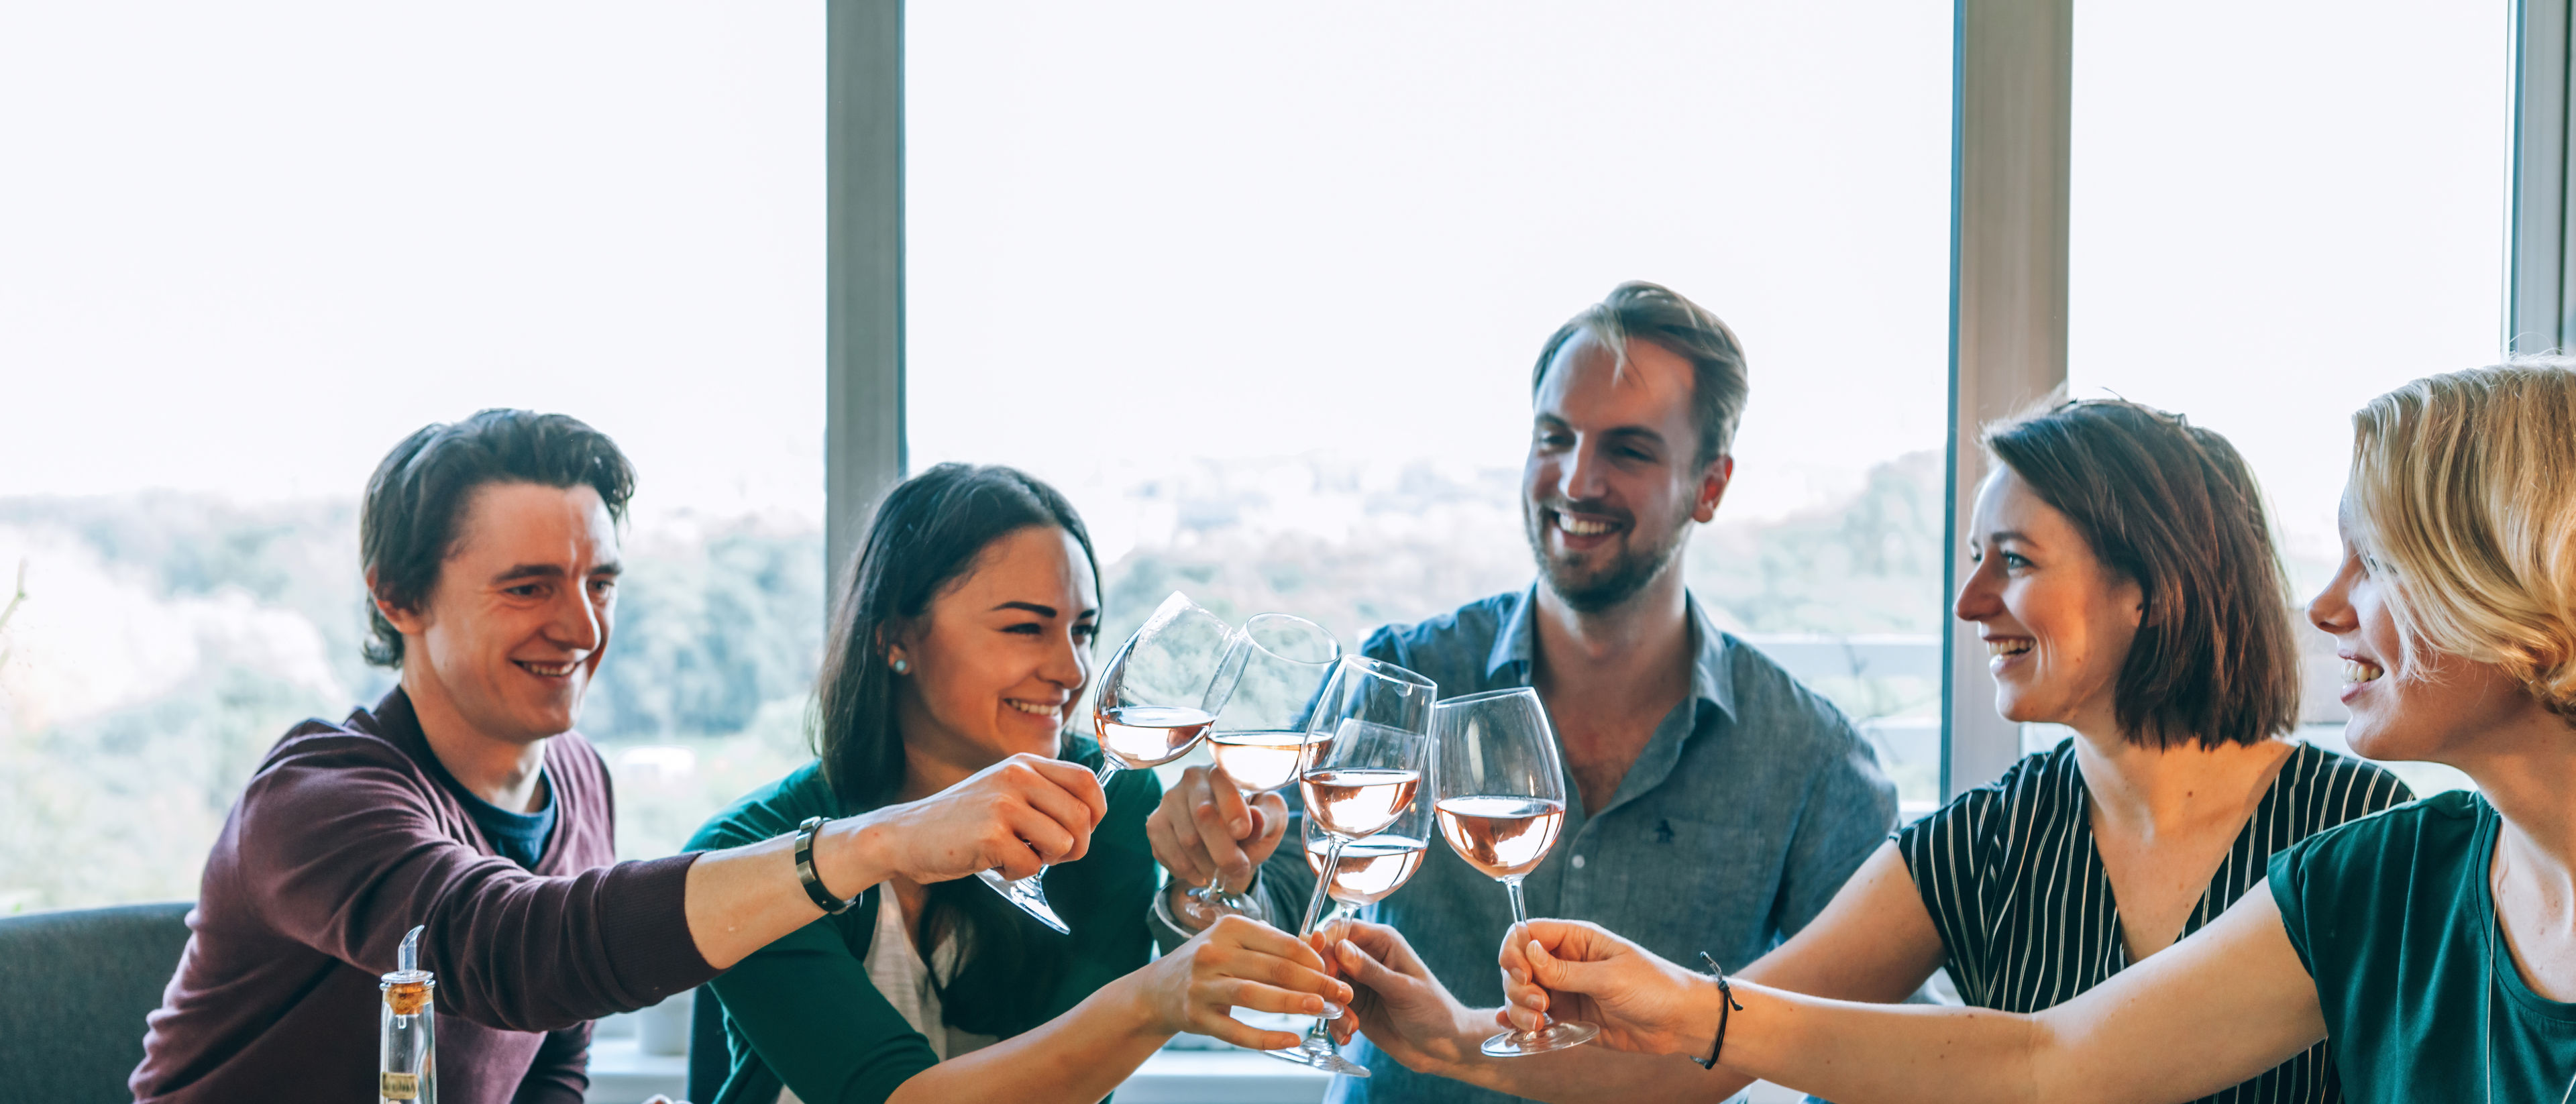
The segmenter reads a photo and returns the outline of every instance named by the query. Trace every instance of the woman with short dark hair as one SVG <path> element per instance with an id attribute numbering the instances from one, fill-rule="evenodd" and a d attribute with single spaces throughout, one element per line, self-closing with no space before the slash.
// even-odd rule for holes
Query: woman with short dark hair
<path id="1" fill-rule="evenodd" d="M 874 886 L 830 886 L 849 905 L 754 953 L 713 982 L 730 1044 L 731 1071 L 711 1104 L 833 1104 L 980 1099 L 1088 1104 L 1106 1095 L 1175 1032 L 1196 1031 L 1260 1050 L 1295 1046 L 1296 1034 L 1258 1030 L 1228 1016 L 1230 1007 L 1317 1015 L 1323 995 L 1348 996 L 1309 948 L 1286 934 L 1237 916 L 1151 963 L 1146 915 L 1157 880 L 1143 825 L 1161 792 L 1152 771 L 1115 774 L 1086 853 L 1048 868 L 1045 887 L 1071 933 L 1052 932 L 971 878 L 924 884 L 896 875 Z M 835 616 L 817 693 L 818 759 L 718 813 L 689 843 L 694 850 L 771 836 L 811 817 L 845 817 L 938 794 L 1021 759 L 1058 758 L 1096 769 L 1102 753 L 1094 741 L 1063 731 L 1090 678 L 1101 587 L 1089 536 L 1070 504 L 1051 487 L 1011 468 L 942 464 L 896 487 L 879 508 Z"/>
<path id="2" fill-rule="evenodd" d="M 1998 463 L 1977 499 L 1969 551 L 1977 567 L 1957 595 L 1956 616 L 1982 626 L 2002 715 L 2015 722 L 2064 724 L 2076 734 L 1902 829 L 1862 867 L 1814 922 L 1755 964 L 1721 964 L 1759 983 L 1805 994 L 1871 1002 L 1901 1001 L 1944 966 L 1969 1005 L 2025 1013 L 2066 1001 L 2200 928 L 2261 880 L 2269 856 L 2315 833 L 2410 799 L 2403 784 L 2382 769 L 2291 739 L 2300 685 L 2287 594 L 2253 475 L 2223 437 L 2134 402 L 2084 401 L 1989 431 L 1985 444 Z M 1380 996 L 1360 1001 L 1363 1030 L 1401 1059 L 1519 1095 L 1555 1100 L 1624 1100 L 1649 1087 L 1720 1100 L 1751 1079 L 1593 1047 L 1510 1062 L 1480 1058 L 1472 1040 L 1492 1031 L 1491 1019 L 1440 1008 L 1425 981 L 1382 966 L 1411 960 L 1391 932 L 1363 927 L 1340 952 L 1354 979 Z M 2323 1044 L 2208 1099 L 2233 1103 L 2340 1100 Z"/>

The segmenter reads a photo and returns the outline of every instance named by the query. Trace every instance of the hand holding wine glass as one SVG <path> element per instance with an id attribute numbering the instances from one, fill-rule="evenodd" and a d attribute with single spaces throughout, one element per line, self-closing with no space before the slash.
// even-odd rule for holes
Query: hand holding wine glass
<path id="1" fill-rule="evenodd" d="M 846 874 L 850 855 L 870 858 L 870 866 L 925 885 L 996 869 L 1035 875 L 1047 861 L 1068 862 L 1082 858 L 1107 805 L 1096 780 L 1080 765 L 1030 754 L 1013 755 L 931 796 L 828 822 L 818 836 L 817 867 L 828 887 L 864 889 Z"/>
<path id="2" fill-rule="evenodd" d="M 1330 1002 L 1349 998 L 1349 985 L 1325 972 L 1325 962 L 1310 948 L 1278 929 L 1241 917 L 1222 917 L 1207 929 L 1118 984 L 1137 986 L 1162 1030 L 1207 1035 L 1249 1048 L 1280 1046 L 1296 1037 L 1285 1032 L 1265 1031 L 1229 1015 L 1235 1009 L 1290 1015 L 1311 1015 Z"/>
<path id="3" fill-rule="evenodd" d="M 1330 1023 L 1336 1043 L 1347 1043 L 1354 1034 L 1365 1033 L 1378 1051 L 1414 1071 L 1453 1077 L 1452 1069 L 1478 1056 L 1475 1041 L 1491 1030 L 1492 1014 L 1466 1006 L 1433 974 L 1399 931 L 1385 925 L 1356 919 L 1341 928 L 1338 939 L 1323 946 L 1324 956 L 1355 989 L 1349 1015 Z"/>
<path id="4" fill-rule="evenodd" d="M 1566 805 L 1564 777 L 1553 732 L 1536 692 L 1526 687 L 1441 701 L 1435 709 L 1436 816 L 1443 835 L 1460 858 L 1507 887 L 1515 925 L 1527 923 L 1521 880 L 1547 857 L 1562 827 Z M 1597 1036 L 1599 1027 L 1583 1021 L 1564 1021 L 1527 1030 L 1506 1031 L 1485 1041 L 1482 1052 L 1493 1057 L 1521 1056 L 1579 1045 Z"/>
<path id="5" fill-rule="evenodd" d="M 1506 937 L 1497 959 L 1506 977 L 1504 1014 L 1514 1026 L 1533 1032 L 1546 1030 L 1549 1011 L 1571 1014 L 1601 1025 L 1600 1041 L 1614 1049 L 1650 1053 L 1680 1053 L 1702 1056 L 1711 1039 L 1698 1016 L 1710 988 L 1707 977 L 1664 959 L 1632 941 L 1588 922 L 1543 919 L 1516 924 Z"/>
<path id="6" fill-rule="evenodd" d="M 1339 872 L 1346 848 L 1396 825 L 1414 803 L 1429 764 L 1428 735 L 1436 686 L 1419 674 L 1372 658 L 1344 657 L 1319 698 L 1308 726 L 1310 735 L 1301 749 L 1299 783 L 1307 817 L 1330 838 L 1318 869 Z M 1299 1048 L 1266 1053 L 1349 1076 L 1368 1077 L 1366 1069 L 1335 1054 L 1329 1040 L 1312 1035 Z M 1320 877 L 1297 936 L 1312 935 L 1338 878 Z M 1341 1008 L 1328 1008 L 1325 1020 L 1340 1016 Z"/>
<path id="7" fill-rule="evenodd" d="M 1400 889 L 1420 867 L 1433 831 L 1428 802 L 1417 798 L 1409 802 L 1393 822 L 1373 834 L 1347 842 L 1337 840 L 1316 816 L 1305 817 L 1304 848 L 1306 863 L 1334 905 L 1333 911 L 1319 920 L 1309 917 L 1305 939 L 1331 962 L 1331 948 L 1366 907 Z M 1338 1026 L 1327 1035 L 1327 1023 L 1350 1020 L 1350 1016 L 1319 1018 L 1307 1036 L 1311 1049 L 1302 1046 L 1291 1060 L 1305 1060 L 1304 1055 L 1348 1040 L 1349 1030 Z"/>

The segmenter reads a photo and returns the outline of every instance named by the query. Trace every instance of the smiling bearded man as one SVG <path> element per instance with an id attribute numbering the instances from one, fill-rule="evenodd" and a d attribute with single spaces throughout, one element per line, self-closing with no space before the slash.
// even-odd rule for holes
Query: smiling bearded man
<path id="1" fill-rule="evenodd" d="M 1433 678 L 1442 697 L 1534 686 L 1547 708 L 1575 794 L 1555 848 L 1522 884 L 1531 914 L 1594 920 L 1683 962 L 1707 950 L 1732 969 L 1749 962 L 1810 921 L 1895 824 L 1896 798 L 1870 747 L 1846 717 L 1750 646 L 1718 630 L 1683 585 L 1681 553 L 1694 526 L 1711 521 L 1734 470 L 1730 446 L 1747 397 L 1745 360 L 1734 334 L 1711 313 L 1654 283 L 1626 283 L 1555 331 L 1532 369 L 1533 420 L 1521 504 L 1540 579 L 1532 587 L 1476 601 L 1438 619 L 1376 630 L 1362 650 Z M 1266 815 L 1252 818 L 1233 785 L 1193 767 L 1171 787 L 1148 829 L 1177 893 L 1212 873 L 1238 886 L 1256 867 L 1272 916 L 1299 916 L 1314 883 L 1301 848 L 1276 845 L 1302 836 L 1275 794 L 1257 799 Z M 1481 1012 L 1458 1006 L 1458 1014 L 1489 1032 L 1502 995 L 1493 946 L 1511 924 L 1507 896 L 1448 849 L 1433 847 L 1407 889 L 1376 904 L 1378 919 L 1409 934 L 1428 972 Z M 1508 1096 L 1409 1070 L 1364 1042 L 1358 1051 L 1372 1078 L 1335 1078 L 1331 1100 L 1501 1104 Z"/>

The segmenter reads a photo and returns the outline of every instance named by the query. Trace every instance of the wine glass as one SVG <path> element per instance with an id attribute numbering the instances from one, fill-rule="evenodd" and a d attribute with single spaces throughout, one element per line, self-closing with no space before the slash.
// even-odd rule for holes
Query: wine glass
<path id="1" fill-rule="evenodd" d="M 1114 653 L 1102 672 L 1094 698 L 1093 719 L 1103 757 L 1095 776 L 1104 789 L 1117 770 L 1150 768 L 1186 755 L 1207 732 L 1233 692 L 1246 658 L 1239 631 L 1176 591 Z M 1015 905 L 1058 932 L 1069 934 L 1069 928 L 1046 900 L 1039 874 L 1012 881 L 995 870 L 984 870 L 977 876 Z"/>
<path id="2" fill-rule="evenodd" d="M 1345 845 L 1329 884 L 1329 896 L 1335 907 L 1317 922 L 1315 930 L 1325 930 L 1347 920 L 1358 919 L 1365 908 L 1402 887 L 1419 868 L 1429 842 L 1436 834 L 1431 802 L 1417 799 L 1386 829 Z M 1309 869 L 1321 880 L 1333 839 L 1316 818 L 1304 818 L 1305 858 Z M 1432 788 L 1427 778 L 1425 789 Z"/>
<path id="3" fill-rule="evenodd" d="M 1338 871 L 1349 844 L 1380 833 L 1398 821 L 1414 802 L 1429 764 L 1429 733 L 1436 686 L 1427 678 L 1403 668 L 1367 657 L 1345 656 L 1319 699 L 1308 724 L 1309 738 L 1301 749 L 1299 781 L 1305 816 L 1329 837 L 1321 868 Z M 1326 1041 L 1310 1038 L 1295 1048 L 1268 1054 L 1354 1077 L 1368 1077 L 1366 1069 L 1341 1057 Z M 1336 879 L 1320 878 L 1297 935 L 1302 939 L 1313 933 Z M 1344 1010 L 1328 1002 L 1324 1019 L 1338 1018 Z"/>
<path id="4" fill-rule="evenodd" d="M 1285 614 L 1265 613 L 1248 620 L 1241 631 L 1240 646 L 1245 657 L 1236 690 L 1218 716 L 1207 740 L 1223 776 L 1247 796 L 1277 790 L 1295 781 L 1310 718 L 1343 650 L 1330 633 L 1314 622 Z M 1228 890 L 1219 880 L 1188 894 L 1210 913 L 1252 914 L 1258 907 L 1248 895 Z"/>
<path id="5" fill-rule="evenodd" d="M 1327 885 L 1334 908 L 1313 927 L 1318 932 L 1360 917 L 1363 910 L 1402 887 L 1419 868 L 1435 831 L 1430 802 L 1417 799 L 1388 828 L 1344 846 L 1329 878 L 1324 873 L 1335 840 L 1316 817 L 1304 817 L 1304 858 L 1321 885 Z M 1299 1048 L 1266 1053 L 1294 1062 L 1310 1063 L 1312 1054 L 1333 1052 L 1325 1018 L 1316 1018 Z"/>
<path id="6" fill-rule="evenodd" d="M 1461 859 L 1507 886 L 1515 925 L 1527 921 L 1521 882 L 1548 855 L 1562 827 L 1566 805 L 1565 785 L 1556 740 L 1536 692 L 1527 687 L 1465 696 L 1441 702 L 1435 707 L 1435 813 L 1440 831 Z M 1562 1020 L 1532 1031 L 1506 1031 L 1483 1041 L 1482 1052 L 1493 1057 L 1522 1056 L 1579 1045 L 1599 1035 L 1597 1024 Z"/>

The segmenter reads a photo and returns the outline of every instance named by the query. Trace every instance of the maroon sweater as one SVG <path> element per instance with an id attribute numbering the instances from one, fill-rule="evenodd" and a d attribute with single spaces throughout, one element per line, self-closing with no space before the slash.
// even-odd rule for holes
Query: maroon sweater
<path id="1" fill-rule="evenodd" d="M 232 810 L 207 862 L 186 948 L 160 1009 L 148 1015 L 144 1060 L 129 1080 L 137 1100 L 148 1103 L 375 1099 L 380 974 L 394 970 L 397 946 L 408 928 L 422 924 L 421 966 L 436 973 L 436 1061 L 442 1104 L 581 1101 L 592 1017 L 643 1007 L 714 976 L 687 930 L 682 897 L 692 855 L 614 864 L 611 784 L 598 753 L 576 733 L 552 738 L 544 758 L 558 820 L 533 872 L 497 855 L 441 776 L 406 695 L 398 687 L 371 713 L 359 709 L 338 727 L 314 719 L 297 725 L 270 751 Z"/>

